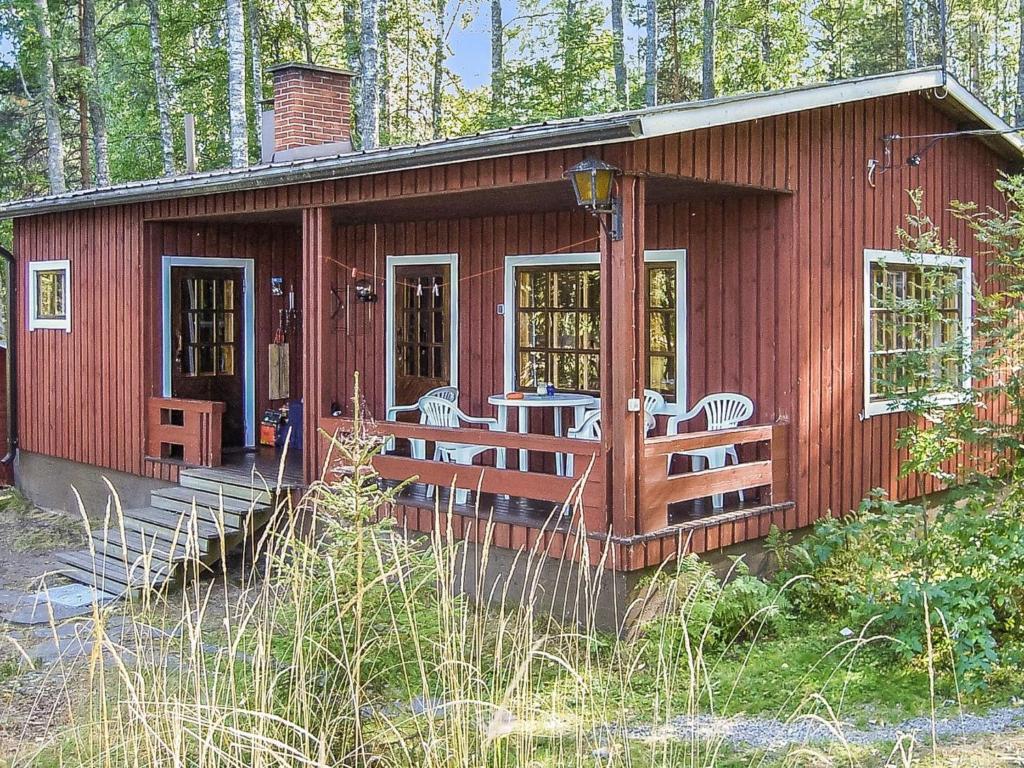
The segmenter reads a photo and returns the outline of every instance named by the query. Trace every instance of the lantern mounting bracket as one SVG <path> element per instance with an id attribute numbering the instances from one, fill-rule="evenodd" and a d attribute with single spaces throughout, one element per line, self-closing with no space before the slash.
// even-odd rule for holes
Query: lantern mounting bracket
<path id="1" fill-rule="evenodd" d="M 617 242 L 622 240 L 623 236 L 623 206 L 621 196 L 617 196 L 612 199 L 612 209 L 609 216 L 609 235 L 611 240 Z"/>

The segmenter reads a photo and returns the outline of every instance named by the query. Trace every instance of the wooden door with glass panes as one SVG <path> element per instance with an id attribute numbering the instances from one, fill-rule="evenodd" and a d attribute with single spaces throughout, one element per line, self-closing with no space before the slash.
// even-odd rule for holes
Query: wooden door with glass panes
<path id="1" fill-rule="evenodd" d="M 172 397 L 224 402 L 226 406 L 222 428 L 224 447 L 239 447 L 245 444 L 243 324 L 243 270 L 234 268 L 173 267 L 171 271 Z"/>
<path id="2" fill-rule="evenodd" d="M 450 265 L 445 264 L 396 265 L 394 272 L 395 287 L 394 326 L 394 403 L 398 405 L 414 404 L 423 394 L 436 387 L 449 385 L 451 381 L 451 304 Z M 418 419 L 418 413 L 404 414 L 407 418 Z"/>

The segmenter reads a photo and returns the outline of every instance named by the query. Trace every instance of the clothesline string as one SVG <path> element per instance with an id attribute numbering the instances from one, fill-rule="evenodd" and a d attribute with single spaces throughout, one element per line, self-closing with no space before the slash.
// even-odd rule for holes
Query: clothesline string
<path id="1" fill-rule="evenodd" d="M 331 256 L 325 256 L 328 260 L 350 272 L 353 277 L 360 276 L 370 279 L 375 282 L 385 283 L 385 278 L 373 273 L 367 272 L 356 267 L 345 263 Z M 600 236 L 598 235 L 536 255 L 548 255 L 568 251 L 598 240 Z M 458 282 L 462 282 L 478 278 L 505 269 L 504 265 L 496 267 L 459 277 Z M 412 288 L 423 287 L 416 284 L 396 279 L 396 285 Z M 435 284 L 439 287 L 446 284 L 442 282 Z M 376 268 L 376 254 L 374 254 L 374 260 Z"/>

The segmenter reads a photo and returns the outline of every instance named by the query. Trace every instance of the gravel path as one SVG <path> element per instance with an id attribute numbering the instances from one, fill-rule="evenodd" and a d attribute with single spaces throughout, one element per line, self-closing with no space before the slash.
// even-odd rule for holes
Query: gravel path
<path id="1" fill-rule="evenodd" d="M 859 727 L 847 723 L 827 724 L 818 718 L 806 717 L 788 721 L 746 716 L 722 717 L 699 715 L 678 717 L 665 726 L 639 726 L 622 729 L 617 732 L 628 739 L 667 739 L 688 740 L 696 738 L 709 740 L 719 738 L 730 744 L 772 749 L 795 745 L 844 741 L 851 744 L 864 746 L 887 742 L 894 743 L 902 736 L 913 735 L 920 741 L 930 741 L 933 731 L 931 719 L 918 717 L 897 724 Z M 965 714 L 958 717 L 940 718 L 935 721 L 934 733 L 939 740 L 948 740 L 994 734 L 1024 728 L 1024 707 L 1006 707 L 992 710 L 984 715 Z"/>

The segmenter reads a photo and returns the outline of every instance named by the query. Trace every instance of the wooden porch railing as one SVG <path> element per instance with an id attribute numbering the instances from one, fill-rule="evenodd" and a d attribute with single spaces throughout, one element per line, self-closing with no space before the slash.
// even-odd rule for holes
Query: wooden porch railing
<path id="1" fill-rule="evenodd" d="M 201 466 L 220 466 L 222 458 L 222 419 L 226 408 L 225 403 L 219 402 L 172 398 L 153 397 L 148 400 L 146 452 L 149 457 Z"/>
<path id="2" fill-rule="evenodd" d="M 781 422 L 774 424 L 744 426 L 731 430 L 705 431 L 679 435 L 651 437 L 645 441 L 641 463 L 640 508 L 642 513 L 637 533 L 642 535 L 668 527 L 668 505 L 741 490 L 760 493 L 761 503 L 788 501 L 788 424 Z M 399 440 L 421 440 L 427 443 L 426 457 L 432 456 L 432 442 L 440 441 L 553 454 L 573 455 L 574 472 L 572 478 L 544 472 L 501 469 L 491 465 L 476 464 L 467 466 L 390 454 L 376 456 L 373 466 L 383 479 L 402 482 L 411 479 L 425 484 L 498 494 L 558 504 L 570 498 L 576 485 L 586 476 L 581 495 L 587 529 L 600 532 L 608 525 L 600 442 L 542 435 L 499 432 L 473 428 L 450 429 L 402 422 L 363 422 L 363 428 L 371 435 Z M 742 463 L 693 472 L 685 470 L 669 472 L 668 456 L 682 451 L 736 445 Z M 356 424 L 348 418 L 324 418 L 319 421 L 325 443 L 330 443 L 328 436 L 351 434 Z M 337 469 L 329 445 L 325 445 L 326 467 Z M 494 461 L 494 451 L 483 456 Z"/>
<path id="3" fill-rule="evenodd" d="M 601 449 L 600 442 L 542 435 L 501 432 L 472 428 L 443 428 L 403 422 L 363 423 L 371 434 L 400 441 L 414 439 L 427 442 L 426 457 L 433 455 L 430 443 L 441 441 L 514 450 L 525 449 L 531 452 L 573 455 L 574 472 L 572 477 L 540 472 L 504 469 L 482 464 L 462 465 L 390 454 L 378 455 L 374 460 L 374 469 L 385 479 L 399 482 L 414 478 L 420 483 L 475 491 L 479 488 L 483 493 L 500 494 L 552 503 L 564 502 L 572 496 L 574 488 L 585 475 L 581 496 L 586 522 L 599 530 L 606 526 L 604 504 L 604 468 L 598 458 Z M 319 425 L 326 435 L 351 434 L 355 422 L 345 418 L 322 418 Z M 489 461 L 496 459 L 496 452 L 488 452 L 482 456 Z M 331 466 L 332 459 L 326 450 L 327 466 Z"/>
<path id="4" fill-rule="evenodd" d="M 788 423 L 781 421 L 774 424 L 743 426 L 728 430 L 705 431 L 676 435 L 649 437 L 644 444 L 641 472 L 641 533 L 659 530 L 667 525 L 668 505 L 714 495 L 758 489 L 763 492 L 762 501 L 788 501 Z M 670 472 L 668 458 L 674 454 L 700 449 L 720 447 L 735 445 L 742 461 L 738 464 L 727 463 L 725 467 L 696 471 Z M 744 454 L 756 456 L 744 461 Z"/>

